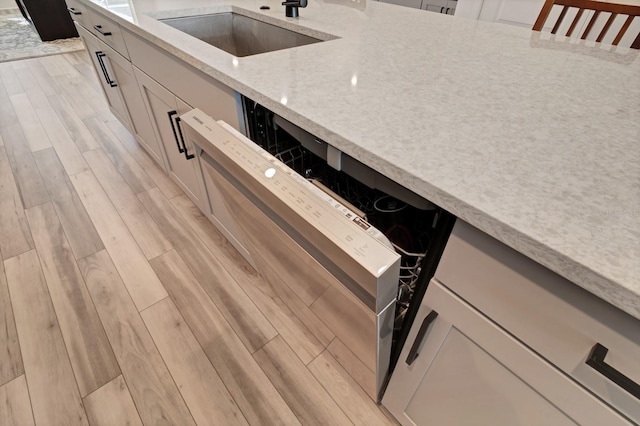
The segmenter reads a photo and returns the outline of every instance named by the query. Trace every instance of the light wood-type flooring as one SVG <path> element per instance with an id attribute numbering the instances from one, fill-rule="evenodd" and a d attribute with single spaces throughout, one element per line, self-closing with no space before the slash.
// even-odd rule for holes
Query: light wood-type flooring
<path id="1" fill-rule="evenodd" d="M 0 347 L 0 425 L 228 425 L 353 424 L 370 425 L 394 423 L 338 362 L 345 346 L 331 336 L 321 343 L 292 320 L 286 304 L 269 292 L 269 287 L 155 163 L 110 113 L 86 53 L 77 53 L 0 63 Z"/>

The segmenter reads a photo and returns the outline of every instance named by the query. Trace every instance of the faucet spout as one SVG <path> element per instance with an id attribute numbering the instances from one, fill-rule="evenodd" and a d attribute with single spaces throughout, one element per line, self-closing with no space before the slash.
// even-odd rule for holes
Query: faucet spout
<path id="1" fill-rule="evenodd" d="M 303 8 L 307 6 L 308 2 L 307 0 L 288 0 L 281 3 L 285 6 L 285 13 L 286 17 L 290 17 L 295 18 L 299 17 L 298 7 L 302 7 Z"/>

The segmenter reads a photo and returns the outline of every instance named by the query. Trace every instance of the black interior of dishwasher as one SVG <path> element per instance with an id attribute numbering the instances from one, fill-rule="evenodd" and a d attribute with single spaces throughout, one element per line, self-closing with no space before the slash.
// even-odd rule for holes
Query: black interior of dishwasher
<path id="1" fill-rule="evenodd" d="M 305 178 L 317 181 L 350 203 L 365 215 L 364 219 L 386 235 L 402 258 L 398 292 L 391 370 L 395 363 L 428 284 L 434 273 L 455 218 L 447 212 L 438 208 L 425 210 L 412 206 L 377 189 L 371 188 L 345 173 L 337 170 L 327 164 L 326 160 L 309 151 L 295 138 L 273 121 L 274 113 L 245 97 L 244 106 L 247 122 L 247 129 L 251 140 Z"/>

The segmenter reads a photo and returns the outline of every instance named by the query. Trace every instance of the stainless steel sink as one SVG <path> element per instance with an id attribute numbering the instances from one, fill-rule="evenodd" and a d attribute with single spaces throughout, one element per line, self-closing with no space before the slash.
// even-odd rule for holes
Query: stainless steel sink
<path id="1" fill-rule="evenodd" d="M 320 42 L 322 40 L 298 33 L 253 19 L 233 12 L 215 14 L 163 19 L 159 21 L 227 52 L 237 57 L 242 57 Z"/>

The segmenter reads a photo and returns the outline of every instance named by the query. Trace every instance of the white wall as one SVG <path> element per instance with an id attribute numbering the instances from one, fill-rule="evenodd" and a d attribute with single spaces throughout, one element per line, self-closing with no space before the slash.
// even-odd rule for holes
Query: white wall
<path id="1" fill-rule="evenodd" d="M 16 4 L 14 0 L 0 0 L 0 9 L 11 8 L 17 8 Z"/>

